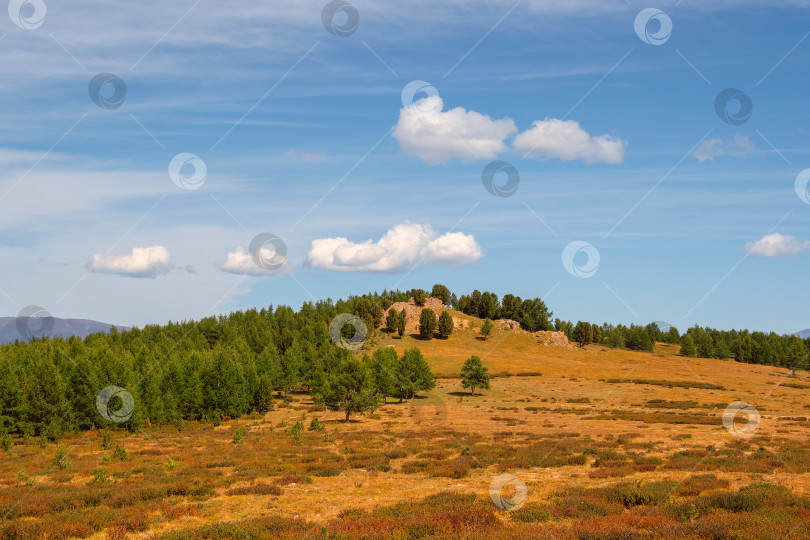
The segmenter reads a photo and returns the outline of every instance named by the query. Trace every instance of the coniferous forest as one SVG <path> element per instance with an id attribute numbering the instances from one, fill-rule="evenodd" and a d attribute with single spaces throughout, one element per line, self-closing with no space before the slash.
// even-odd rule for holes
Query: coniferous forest
<path id="1" fill-rule="evenodd" d="M 65 432 L 102 427 L 106 419 L 98 413 L 99 391 L 111 387 L 126 390 L 125 396 L 139 405 L 115 421 L 131 430 L 143 425 L 198 420 L 215 423 L 249 413 L 268 411 L 276 400 L 295 392 L 307 392 L 321 405 L 344 412 L 347 421 L 352 414 L 370 411 L 388 399 L 410 399 L 419 391 L 431 389 L 436 382 L 419 348 L 408 349 L 400 356 L 392 348 L 354 351 L 330 335 L 330 325 L 340 313 L 361 321 L 370 337 L 382 329 L 390 305 L 413 298 L 424 303 L 428 291 L 416 290 L 368 294 L 334 302 L 330 299 L 304 305 L 297 311 L 285 306 L 246 310 L 200 320 L 91 335 L 84 339 L 41 338 L 0 346 L 0 422 L 3 431 L 54 439 Z M 617 348 L 651 351 L 655 342 L 679 344 L 683 355 L 778 366 L 793 369 L 807 369 L 810 341 L 771 333 L 690 328 L 682 335 L 673 327 L 663 329 L 654 323 L 646 326 L 598 325 L 582 322 L 551 321 L 552 314 L 540 299 L 526 300 L 508 294 L 500 301 L 495 293 L 475 291 L 459 298 L 442 285 L 435 285 L 430 294 L 466 314 L 483 318 L 516 320 L 528 331 L 557 330 L 583 346 L 592 343 Z M 111 410 L 127 409 L 122 397 L 114 394 L 105 405 Z M 349 339 L 357 330 L 351 322 L 339 330 Z"/>

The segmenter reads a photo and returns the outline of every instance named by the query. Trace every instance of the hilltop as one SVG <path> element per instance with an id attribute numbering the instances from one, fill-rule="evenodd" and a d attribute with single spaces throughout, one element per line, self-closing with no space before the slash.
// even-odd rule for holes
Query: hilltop
<path id="1" fill-rule="evenodd" d="M 73 363 L 65 361 L 66 344 L 60 340 L 5 347 L 0 362 L 0 381 L 9 380 L 7 366 L 32 366 L 49 376 L 27 377 L 21 392 L 37 406 L 31 411 L 44 418 L 58 403 L 51 400 L 72 380 L 71 409 L 83 430 L 50 435 L 50 425 L 39 434 L 4 432 L 0 495 L 0 538 L 39 537 L 146 538 L 453 538 L 458 539 L 737 538 L 810 538 L 810 405 L 806 399 L 810 378 L 806 371 L 719 359 L 681 356 L 680 345 L 656 341 L 649 350 L 631 350 L 594 343 L 552 345 L 546 338 L 553 331 L 527 331 L 502 318 L 487 339 L 479 334 L 483 319 L 429 300 L 430 309 L 449 311 L 457 326 L 448 339 L 423 339 L 415 332 L 398 335 L 373 328 L 360 348 L 349 352 L 333 345 L 327 328 L 337 312 L 368 313 L 370 323 L 382 315 L 361 297 L 351 303 L 317 304 L 297 312 L 282 307 L 91 338 L 69 348 Z M 391 348 L 400 360 L 417 349 L 436 379 L 434 386 L 417 390 L 412 398 L 388 399 L 346 422 L 344 412 L 325 407 L 318 394 L 363 372 L 364 359 Z M 75 367 L 90 371 L 93 385 L 117 384 L 132 395 L 132 419 L 99 422 L 95 389 Z M 471 394 L 459 377 L 462 364 L 475 354 L 492 376 L 490 389 Z M 244 394 L 258 375 L 275 377 L 269 403 Z M 325 362 L 338 375 L 304 369 L 312 362 Z M 224 415 L 243 400 L 255 408 Z M 62 374 L 47 373 L 49 354 Z M 292 368 L 301 369 L 295 379 L 286 378 Z"/>

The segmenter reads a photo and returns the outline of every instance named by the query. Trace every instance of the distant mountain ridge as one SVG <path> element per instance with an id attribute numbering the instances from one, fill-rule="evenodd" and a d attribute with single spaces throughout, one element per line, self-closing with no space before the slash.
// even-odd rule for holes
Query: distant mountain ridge
<path id="1" fill-rule="evenodd" d="M 810 329 L 807 329 L 800 331 L 793 334 L 795 336 L 797 336 L 803 339 L 810 338 Z"/>
<path id="2" fill-rule="evenodd" d="M 19 317 L 0 317 L 0 343 L 12 343 L 16 340 L 28 341 L 31 335 L 36 336 L 46 334 L 51 337 L 60 336 L 66 338 L 72 336 L 83 338 L 91 334 L 100 332 L 107 333 L 114 326 L 120 331 L 129 330 L 129 327 L 113 325 L 97 321 L 81 319 L 65 319 L 54 317 L 50 317 L 46 319 L 31 318 L 18 324 Z M 26 335 L 21 333 L 20 325 Z"/>

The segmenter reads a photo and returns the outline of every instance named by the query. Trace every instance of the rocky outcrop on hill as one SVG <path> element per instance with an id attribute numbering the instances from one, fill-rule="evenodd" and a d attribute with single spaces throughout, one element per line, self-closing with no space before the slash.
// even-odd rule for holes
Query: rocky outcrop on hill
<path id="1" fill-rule="evenodd" d="M 439 298 L 429 297 L 423 306 L 416 305 L 414 298 L 410 298 L 408 302 L 398 302 L 393 304 L 386 310 L 385 315 L 393 308 L 398 314 L 404 309 L 406 313 L 406 333 L 414 334 L 419 332 L 419 320 L 422 310 L 426 308 L 431 308 L 438 316 L 442 311 L 449 310 Z M 470 323 L 466 320 L 458 317 L 453 317 L 455 328 L 468 328 Z"/>
<path id="2" fill-rule="evenodd" d="M 417 305 L 414 299 L 410 298 L 408 302 L 398 302 L 391 305 L 385 313 L 392 309 L 399 313 L 404 309 L 406 313 L 406 334 L 419 334 L 419 321 L 422 309 L 429 308 L 436 312 L 437 316 L 443 311 L 450 311 L 454 322 L 455 329 L 466 329 L 476 332 L 480 331 L 480 322 L 476 322 L 464 317 L 456 316 L 454 311 L 444 305 L 439 298 L 429 297 L 423 306 Z M 531 334 L 538 339 L 538 343 L 546 346 L 561 347 L 572 347 L 563 332 L 545 331 L 539 331 Z M 518 322 L 510 319 L 499 319 L 492 321 L 496 328 L 508 331 L 526 333 Z"/>
<path id="3" fill-rule="evenodd" d="M 564 332 L 550 331 L 539 331 L 533 334 L 538 338 L 538 343 L 546 346 L 565 347 L 569 347 L 571 346 L 567 337 Z"/>

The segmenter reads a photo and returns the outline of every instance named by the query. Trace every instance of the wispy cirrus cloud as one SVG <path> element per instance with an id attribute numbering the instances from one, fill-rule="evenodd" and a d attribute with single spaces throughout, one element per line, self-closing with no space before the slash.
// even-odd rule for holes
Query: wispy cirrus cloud
<path id="1" fill-rule="evenodd" d="M 716 157 L 725 156 L 740 158 L 746 157 L 757 150 L 756 146 L 753 144 L 748 136 L 742 134 L 738 134 L 733 137 L 725 140 L 717 138 L 704 141 L 693 153 L 693 157 L 702 163 L 708 161 L 714 161 Z"/>

